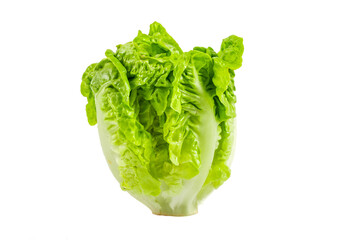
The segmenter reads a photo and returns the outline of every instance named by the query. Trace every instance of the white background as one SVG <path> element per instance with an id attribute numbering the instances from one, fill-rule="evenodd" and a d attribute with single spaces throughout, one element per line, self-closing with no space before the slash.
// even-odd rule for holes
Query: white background
<path id="1" fill-rule="evenodd" d="M 277 239 L 360 239 L 360 18 L 357 1 L 89 1 L 0 1 L 0 110 L 0 239 L 58 240 L 107 239 Z M 155 216 L 145 207 L 120 189 L 105 162 L 97 134 L 97 128 L 88 126 L 84 108 L 87 100 L 80 95 L 81 75 L 88 65 L 103 59 L 105 50 L 132 40 L 139 29 L 147 33 L 149 24 L 156 20 L 161 23 L 186 52 L 196 45 L 211 46 L 218 51 L 223 38 L 233 34 L 243 37 L 245 47 L 243 66 L 236 73 L 238 127 L 236 149 L 231 178 L 199 207 L 199 215 L 180 218 Z"/>

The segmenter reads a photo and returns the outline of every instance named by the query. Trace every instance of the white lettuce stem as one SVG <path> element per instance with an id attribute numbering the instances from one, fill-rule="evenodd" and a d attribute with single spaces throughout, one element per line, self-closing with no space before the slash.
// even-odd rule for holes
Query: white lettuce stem
<path id="1" fill-rule="evenodd" d="M 177 207 L 173 209 L 168 205 L 167 204 L 166 200 L 161 207 L 160 209 L 151 209 L 153 213 L 154 214 L 158 215 L 171 216 L 188 216 L 192 215 L 197 214 L 198 211 L 197 204 L 195 205 L 190 204 L 190 205 L 185 204 Z"/>

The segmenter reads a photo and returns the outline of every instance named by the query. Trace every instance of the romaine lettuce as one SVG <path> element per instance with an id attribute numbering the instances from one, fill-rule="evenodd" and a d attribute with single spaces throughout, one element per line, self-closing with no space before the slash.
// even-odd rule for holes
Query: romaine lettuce
<path id="1" fill-rule="evenodd" d="M 229 166 L 234 145 L 235 125 L 235 98 L 234 71 L 242 65 L 243 39 L 233 35 L 223 40 L 220 51 L 216 53 L 212 48 L 197 47 L 185 53 L 160 23 L 154 22 L 150 27 L 150 34 L 144 34 L 140 31 L 132 42 L 118 45 L 116 52 L 109 50 L 105 52 L 106 57 L 98 63 L 92 64 L 87 68 L 82 77 L 81 92 L 87 99 L 86 112 L 90 126 L 97 124 L 103 151 L 111 171 L 120 184 L 121 188 L 146 205 L 156 214 L 182 216 L 196 213 L 198 203 L 231 176 Z"/>

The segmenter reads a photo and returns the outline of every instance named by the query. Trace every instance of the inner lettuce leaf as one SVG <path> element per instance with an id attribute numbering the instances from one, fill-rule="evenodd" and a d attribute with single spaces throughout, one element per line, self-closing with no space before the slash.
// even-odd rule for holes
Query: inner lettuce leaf
<path id="1" fill-rule="evenodd" d="M 214 190 L 223 184 L 230 176 L 230 164 L 234 148 L 235 134 L 235 106 L 236 100 L 234 79 L 236 70 L 242 66 L 243 39 L 233 35 L 223 40 L 220 51 L 216 53 L 212 48 L 196 47 L 191 51 L 183 52 L 177 43 L 167 32 L 161 24 L 154 22 L 150 27 L 149 34 L 143 34 L 140 30 L 133 41 L 118 45 L 116 51 L 108 50 L 104 53 L 106 57 L 98 63 L 91 64 L 82 75 L 81 94 L 87 98 L 86 113 L 90 125 L 97 125 L 104 155 L 113 174 L 120 184 L 121 188 L 150 208 L 154 214 L 184 216 L 197 213 L 198 203 Z"/>

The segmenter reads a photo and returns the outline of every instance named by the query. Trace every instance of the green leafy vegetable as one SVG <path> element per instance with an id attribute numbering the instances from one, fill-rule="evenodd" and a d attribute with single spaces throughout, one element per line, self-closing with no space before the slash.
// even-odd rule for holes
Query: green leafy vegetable
<path id="1" fill-rule="evenodd" d="M 234 145 L 235 125 L 235 101 L 234 71 L 242 65 L 243 39 L 233 35 L 223 40 L 220 51 L 216 53 L 212 48 L 196 47 L 185 54 L 161 24 L 154 22 L 150 27 L 149 35 L 139 32 L 133 41 L 117 46 L 116 52 L 109 50 L 105 51 L 106 58 L 88 67 L 82 76 L 81 93 L 87 98 L 86 113 L 90 125 L 98 124 L 98 128 L 103 151 L 112 172 L 122 188 L 149 207 L 155 214 L 172 215 L 190 215 L 196 213 L 198 203 L 212 191 L 222 185 L 230 176 L 229 166 Z"/>

